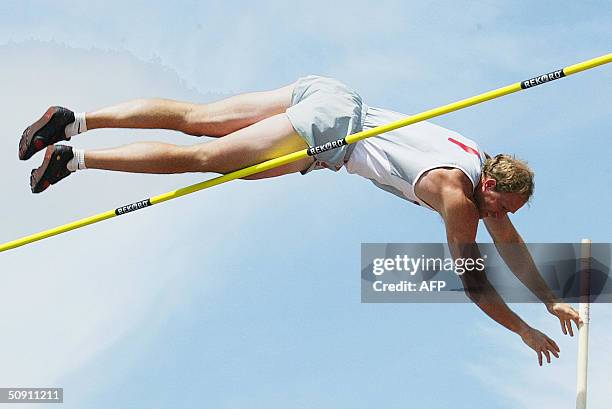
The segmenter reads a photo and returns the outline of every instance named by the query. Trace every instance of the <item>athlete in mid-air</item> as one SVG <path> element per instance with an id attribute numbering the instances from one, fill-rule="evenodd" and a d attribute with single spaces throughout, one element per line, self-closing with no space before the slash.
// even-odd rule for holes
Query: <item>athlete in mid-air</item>
<path id="1" fill-rule="evenodd" d="M 313 146 L 319 146 L 354 133 L 401 119 L 406 115 L 365 105 L 358 94 L 336 79 L 308 76 L 280 89 L 240 95 L 209 104 L 197 104 L 161 99 L 144 99 L 127 102 L 93 112 L 75 113 L 63 107 L 50 107 L 43 116 L 24 131 L 19 144 L 19 157 L 24 161 L 46 148 L 42 165 L 31 173 L 31 191 L 37 194 L 75 172 L 90 169 L 162 174 L 192 172 L 212 172 L 224 174 Z M 555 297 L 540 275 L 522 239 L 507 215 L 521 209 L 534 192 L 533 173 L 525 163 L 508 155 L 487 156 L 473 140 L 428 122 L 420 122 L 247 177 L 251 179 L 269 178 L 297 172 L 305 174 L 313 170 L 325 168 L 337 171 L 343 167 L 370 180 L 379 187 L 411 202 L 438 212 L 444 220 L 449 248 L 455 258 L 477 258 L 481 255 L 475 242 L 479 219 L 483 220 L 495 243 L 516 243 L 518 251 L 499 253 L 512 271 L 545 305 L 549 312 L 560 320 L 563 333 L 573 335 L 572 320 L 577 327 L 581 320 L 575 310 Z M 539 364 L 561 351 L 552 339 L 526 323 L 509 308 L 488 280 L 484 272 L 472 271 L 461 275 L 467 295 L 491 318 L 521 336 L 522 340 L 537 353 Z M 186 146 L 154 142 L 139 142 L 111 149 L 85 151 L 57 143 L 89 130 L 100 128 L 149 128 L 176 130 L 190 135 L 217 137 L 212 141 Z"/>

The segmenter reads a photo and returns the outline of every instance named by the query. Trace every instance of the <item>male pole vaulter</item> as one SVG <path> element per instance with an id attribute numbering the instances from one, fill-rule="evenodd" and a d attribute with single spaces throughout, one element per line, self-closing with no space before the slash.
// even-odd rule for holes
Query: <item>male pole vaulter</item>
<path id="1" fill-rule="evenodd" d="M 31 192 L 39 193 L 75 172 L 91 169 L 144 173 L 216 172 L 224 174 L 307 148 L 332 144 L 349 135 L 402 119 L 407 115 L 365 105 L 358 93 L 335 79 L 310 75 L 280 89 L 240 95 L 209 104 L 197 104 L 160 99 L 146 99 L 131 101 L 89 113 L 75 113 L 63 107 L 50 107 L 43 116 L 24 131 L 19 146 L 19 159 L 26 160 L 46 148 L 42 165 L 31 173 Z M 524 162 L 504 153 L 490 158 L 474 142 L 456 132 L 425 122 L 420 122 L 331 150 L 316 151 L 314 155 L 246 177 L 250 179 L 270 178 L 297 172 L 305 174 L 313 170 L 325 168 L 337 171 L 341 168 L 369 179 L 377 186 L 401 198 L 439 213 L 444 220 L 448 242 L 454 258 L 476 258 L 480 256 L 475 241 L 479 220 L 483 219 L 486 227 L 496 244 L 514 243 L 519 250 L 508 252 L 499 247 L 501 256 L 513 272 L 545 305 L 549 312 L 559 319 L 564 334 L 573 335 L 571 321 L 578 325 L 581 319 L 575 310 L 555 297 L 543 281 L 522 239 L 506 214 L 518 211 L 529 199 L 534 191 L 533 173 Z M 468 296 L 492 319 L 521 336 L 522 340 L 537 353 L 539 364 L 560 352 L 556 343 L 546 335 L 527 324 L 509 308 L 481 271 L 461 275 Z M 85 151 L 57 143 L 89 130 L 100 128 L 152 128 L 176 130 L 191 135 L 216 137 L 215 141 L 186 146 L 153 142 L 141 142 L 110 149 Z"/>

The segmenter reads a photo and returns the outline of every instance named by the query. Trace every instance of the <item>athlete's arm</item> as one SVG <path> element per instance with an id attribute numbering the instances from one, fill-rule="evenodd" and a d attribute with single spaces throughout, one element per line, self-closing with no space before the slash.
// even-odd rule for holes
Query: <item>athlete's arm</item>
<path id="1" fill-rule="evenodd" d="M 480 259 L 480 253 L 475 241 L 479 220 L 479 212 L 475 204 L 468 196 L 472 188 L 471 183 L 460 171 L 454 170 L 437 169 L 428 173 L 415 185 L 415 194 L 435 209 L 444 219 L 448 244 L 454 259 Z M 484 270 L 479 271 L 473 270 L 460 275 L 467 296 L 494 320 L 514 332 L 520 334 L 526 331 L 529 326 L 514 313 L 510 309 L 491 284 L 487 278 Z"/>
<path id="2" fill-rule="evenodd" d="M 480 259 L 481 255 L 475 240 L 479 217 L 478 208 L 461 192 L 448 192 L 444 199 L 440 213 L 444 220 L 449 248 L 454 259 Z M 518 334 L 527 331 L 528 325 L 510 309 L 491 284 L 487 278 L 484 270 L 475 269 L 460 275 L 467 296 L 480 308 L 493 319 L 510 330 Z"/>
<path id="3" fill-rule="evenodd" d="M 559 348 L 554 341 L 540 331 L 529 326 L 516 314 L 511 310 L 489 281 L 484 270 L 475 269 L 460 275 L 467 295 L 481 310 L 498 323 L 521 336 L 522 340 L 537 353 L 539 365 L 542 365 L 544 355 L 549 364 L 551 352 L 558 359 Z M 443 193 L 439 211 L 445 222 L 448 244 L 454 258 L 472 259 L 476 260 L 481 257 L 478 247 L 475 241 L 479 218 L 479 212 L 474 203 L 467 197 L 463 191 L 451 189 Z"/>
<path id="4" fill-rule="evenodd" d="M 574 321 L 577 327 L 581 321 L 578 313 L 570 306 L 561 302 L 552 292 L 542 277 L 530 254 L 522 238 L 507 215 L 501 218 L 484 218 L 485 225 L 491 236 L 501 257 L 516 277 L 544 303 L 549 312 L 559 318 L 563 333 L 573 335 L 571 321 Z"/>

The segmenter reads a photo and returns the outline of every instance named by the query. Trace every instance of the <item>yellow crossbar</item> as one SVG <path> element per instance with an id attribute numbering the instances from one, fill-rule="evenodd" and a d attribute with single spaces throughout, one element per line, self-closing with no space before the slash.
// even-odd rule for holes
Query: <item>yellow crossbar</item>
<path id="1" fill-rule="evenodd" d="M 224 183 L 275 168 L 339 146 L 349 144 L 402 127 L 439 116 L 542 84 L 602 65 L 612 62 L 612 54 L 608 54 L 519 82 L 430 110 L 384 125 L 350 135 L 337 141 L 320 146 L 312 147 L 270 160 L 199 183 L 153 197 L 112 210 L 79 220 L 12 241 L 0 245 L 0 252 L 2 252 L 22 246 L 124 214 L 186 195 Z"/>

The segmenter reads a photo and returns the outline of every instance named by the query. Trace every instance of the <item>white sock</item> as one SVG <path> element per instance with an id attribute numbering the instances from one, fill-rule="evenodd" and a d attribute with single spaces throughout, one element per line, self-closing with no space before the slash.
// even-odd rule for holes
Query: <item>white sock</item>
<path id="1" fill-rule="evenodd" d="M 75 121 L 65 126 L 65 131 L 66 136 L 69 140 L 73 136 L 78 134 L 87 131 L 85 112 L 80 113 L 75 113 Z"/>
<path id="2" fill-rule="evenodd" d="M 74 157 L 67 163 L 67 168 L 69 171 L 74 172 L 78 170 L 86 169 L 85 162 L 85 151 L 82 149 L 74 149 L 73 147 L 73 153 Z"/>

